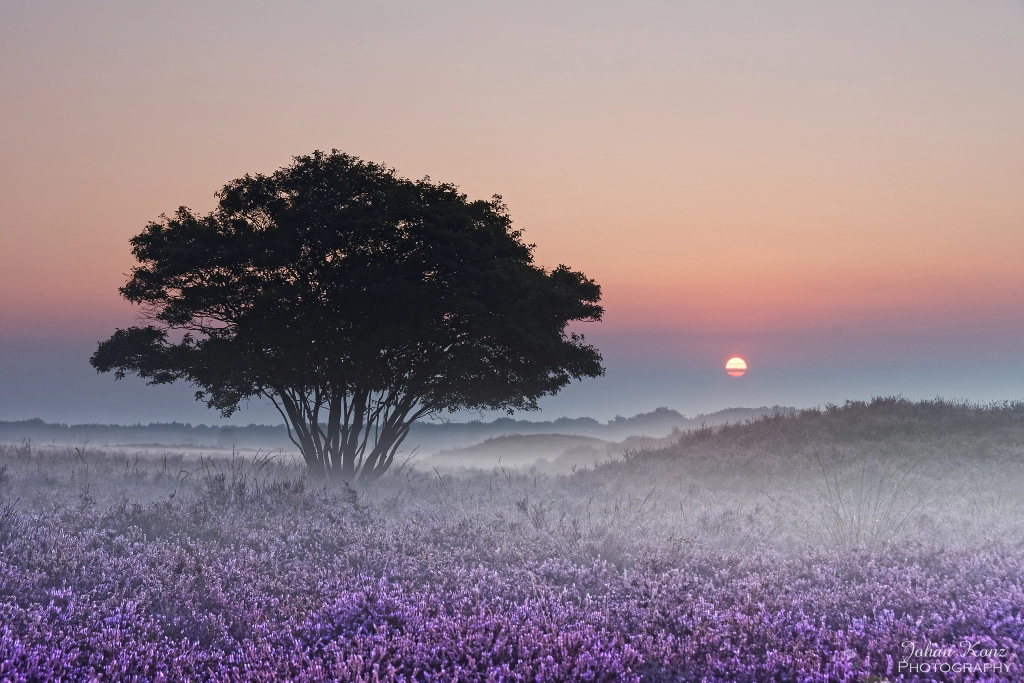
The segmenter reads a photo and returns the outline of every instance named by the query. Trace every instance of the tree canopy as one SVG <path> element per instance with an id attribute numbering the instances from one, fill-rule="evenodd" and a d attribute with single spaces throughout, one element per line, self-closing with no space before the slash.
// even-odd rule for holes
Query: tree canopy
<path id="1" fill-rule="evenodd" d="M 467 409 L 536 410 L 538 398 L 555 393 L 574 379 L 603 375 L 600 352 L 567 326 L 574 321 L 600 321 L 600 285 L 564 265 L 548 270 L 533 264 L 533 246 L 524 243 L 500 197 L 471 201 L 452 184 L 402 178 L 392 169 L 335 151 L 296 157 L 292 164 L 269 175 L 247 175 L 223 186 L 214 211 L 201 216 L 184 207 L 151 223 L 130 241 L 137 265 L 120 291 L 124 298 L 141 306 L 147 324 L 118 330 L 100 345 L 89 361 L 100 372 L 113 371 L 118 379 L 132 372 L 156 384 L 185 380 L 197 387 L 196 398 L 229 417 L 245 399 L 265 396 L 278 409 L 312 473 L 332 479 L 373 481 L 392 465 L 412 422 L 425 415 Z"/>

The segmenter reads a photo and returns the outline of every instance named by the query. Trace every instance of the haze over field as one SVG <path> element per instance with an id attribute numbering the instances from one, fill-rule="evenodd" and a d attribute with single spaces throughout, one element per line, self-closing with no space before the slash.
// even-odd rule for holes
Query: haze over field
<path id="1" fill-rule="evenodd" d="M 489 421 L 422 421 L 413 424 L 402 454 L 420 468 L 442 467 L 451 468 L 507 466 L 529 466 L 542 461 L 560 471 L 622 457 L 623 451 L 669 445 L 685 431 L 756 419 L 766 415 L 794 412 L 792 408 L 777 407 L 750 409 L 729 409 L 711 414 L 688 417 L 666 408 L 626 418 L 621 416 L 604 423 L 588 418 L 562 418 L 552 421 L 519 420 L 507 417 Z M 178 423 L 157 423 L 129 425 L 79 424 L 54 424 L 35 419 L 24 421 L 0 421 L 0 444 L 60 449 L 142 453 L 147 455 L 182 454 L 192 458 L 240 456 L 250 458 L 268 454 L 287 460 L 299 457 L 284 425 L 261 425 L 233 426 Z"/>
<path id="2" fill-rule="evenodd" d="M 425 673 L 474 681 L 499 680 L 642 682 L 685 681 L 1018 681 L 1024 638 L 1024 405 L 985 407 L 888 399 L 689 433 L 668 446 L 567 473 L 500 467 L 455 472 L 394 470 L 369 487 L 317 487 L 299 467 L 276 460 L 190 460 L 187 456 L 0 445 L 0 495 L 20 498 L 0 508 L 0 675 L 86 681 L 101 673 L 112 680 L 414 680 Z"/>

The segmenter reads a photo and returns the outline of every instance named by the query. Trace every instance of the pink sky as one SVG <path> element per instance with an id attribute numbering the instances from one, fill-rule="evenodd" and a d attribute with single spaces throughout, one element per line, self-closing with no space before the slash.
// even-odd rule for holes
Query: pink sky
<path id="1" fill-rule="evenodd" d="M 745 352 L 774 367 L 798 366 L 808 356 L 827 364 L 841 336 L 846 359 L 888 359 L 882 339 L 910 335 L 927 363 L 959 355 L 958 335 L 969 334 L 982 357 L 1001 353 L 1024 328 L 1024 11 L 1020 3 L 907 2 L 809 3 L 409 3 L 359 9 L 336 3 L 173 3 L 160 8 L 129 3 L 4 3 L 0 17 L 0 343 L 78 339 L 93 343 L 135 315 L 115 292 L 132 264 L 126 241 L 150 220 L 181 205 L 207 211 L 220 185 L 246 172 L 271 172 L 294 155 L 331 147 L 395 166 L 403 175 L 455 182 L 474 198 L 502 194 L 542 264 L 579 268 L 603 285 L 608 318 L 598 333 L 614 358 L 646 353 L 696 367 Z"/>

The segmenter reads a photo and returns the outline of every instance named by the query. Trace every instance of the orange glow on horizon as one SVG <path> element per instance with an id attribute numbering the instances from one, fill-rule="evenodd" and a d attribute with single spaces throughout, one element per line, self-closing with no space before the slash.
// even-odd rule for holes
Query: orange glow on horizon
<path id="1" fill-rule="evenodd" d="M 138 312 L 117 294 L 134 264 L 127 241 L 150 221 L 183 205 L 205 214 L 224 184 L 247 173 L 271 173 L 296 155 L 334 148 L 397 168 L 400 175 L 455 183 L 473 199 L 500 193 L 542 267 L 565 263 L 601 284 L 606 315 L 599 330 L 677 330 L 695 334 L 814 330 L 1001 329 L 1024 317 L 1023 204 L 1018 197 L 1024 170 L 1024 60 L 1018 8 L 1011 4 L 935 4 L 915 17 L 910 51 L 901 8 L 822 4 L 800 9 L 800 27 L 774 5 L 751 3 L 739 12 L 727 3 L 667 3 L 642 13 L 612 5 L 556 15 L 540 25 L 528 7 L 422 10 L 424 23 L 353 3 L 314 3 L 299 11 L 279 7 L 241 17 L 215 13 L 200 23 L 189 13 L 143 7 L 129 29 L 116 10 L 83 5 L 58 41 L 49 12 L 31 5 L 11 16 L 3 53 L 20 66 L 3 80 L 6 136 L 0 170 L 7 191 L 0 198 L 0 338 L 17 334 L 61 335 L 72 324 L 100 337 L 113 324 L 130 324 Z M 766 369 L 771 361 L 756 347 L 743 347 Z M 704 363 L 717 364 L 719 345 Z"/>

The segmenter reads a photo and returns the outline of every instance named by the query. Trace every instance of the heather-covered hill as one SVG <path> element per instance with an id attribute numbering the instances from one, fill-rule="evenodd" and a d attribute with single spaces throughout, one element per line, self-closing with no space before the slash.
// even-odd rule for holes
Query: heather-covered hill
<path id="1" fill-rule="evenodd" d="M 633 448 L 625 457 L 556 474 L 537 467 L 441 470 L 406 467 L 361 490 L 313 487 L 299 467 L 280 458 L 214 460 L 73 448 L 0 448 L 0 680 L 258 680 L 711 681 L 1019 680 L 1024 629 L 1024 463 L 1020 404 L 982 406 L 938 401 L 919 403 L 890 398 L 682 432 L 665 448 Z M 930 655 L 907 650 L 908 641 L 929 648 Z"/>

